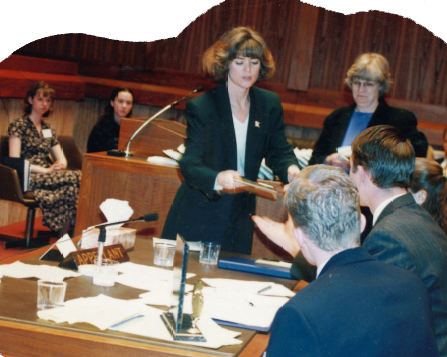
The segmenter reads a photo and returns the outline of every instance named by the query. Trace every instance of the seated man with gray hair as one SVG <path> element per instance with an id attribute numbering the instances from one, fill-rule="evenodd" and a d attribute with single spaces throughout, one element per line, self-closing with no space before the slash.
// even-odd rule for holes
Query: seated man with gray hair
<path id="1" fill-rule="evenodd" d="M 317 267 L 317 279 L 299 292 L 279 310 L 274 320 L 266 357 L 279 356 L 406 356 L 437 356 L 438 352 L 434 332 L 430 301 L 426 288 L 418 277 L 402 268 L 378 261 L 360 246 L 360 234 L 366 222 L 360 211 L 358 191 L 352 179 L 341 169 L 324 165 L 316 165 L 304 169 L 292 183 L 286 195 L 285 204 L 294 224 L 293 233 L 307 261 Z"/>

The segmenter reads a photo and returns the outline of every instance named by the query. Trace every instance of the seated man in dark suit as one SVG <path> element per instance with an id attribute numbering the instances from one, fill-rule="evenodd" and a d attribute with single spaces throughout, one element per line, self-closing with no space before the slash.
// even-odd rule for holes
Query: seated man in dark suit
<path id="1" fill-rule="evenodd" d="M 407 190 L 410 184 L 410 178 L 414 170 L 415 156 L 411 144 L 399 130 L 389 126 L 382 125 L 367 129 L 356 138 L 352 145 L 351 167 L 350 174 L 358 187 L 361 205 L 368 206 L 373 214 L 373 227 L 362 245 L 377 259 L 412 271 L 424 282 L 429 292 L 437 342 L 440 356 L 447 356 L 447 237 L 436 221 L 435 222 L 429 213 L 416 203 L 412 195 Z"/>
<path id="2" fill-rule="evenodd" d="M 310 264 L 317 266 L 318 278 L 302 290 L 277 312 L 273 325 L 266 357 L 279 356 L 344 356 L 438 356 L 428 293 L 424 285 L 417 276 L 404 269 L 375 260 L 360 244 L 360 234 L 366 220 L 361 216 L 357 189 L 352 179 L 341 169 L 324 165 L 316 165 L 304 169 L 290 186 L 286 196 L 286 207 L 292 217 L 294 225 L 293 233 L 305 257 Z"/>
<path id="3" fill-rule="evenodd" d="M 424 283 L 429 293 L 439 355 L 447 357 L 447 238 L 442 230 L 427 211 L 418 205 L 407 190 L 410 184 L 410 178 L 414 170 L 415 155 L 411 144 L 399 130 L 389 126 L 382 125 L 368 128 L 355 139 L 352 145 L 351 167 L 350 174 L 356 183 L 359 191 L 361 205 L 369 206 L 374 216 L 373 228 L 364 241 L 363 247 L 378 260 L 404 268 L 416 274 Z M 280 243 L 295 256 L 291 272 L 292 276 L 312 282 L 315 275 L 301 252 L 297 254 L 296 246 Z M 268 237 L 273 237 L 274 232 L 282 233 L 278 223 L 265 221 L 259 217 L 255 217 L 255 222 Z M 288 231 L 281 235 L 282 241 L 293 240 Z"/>

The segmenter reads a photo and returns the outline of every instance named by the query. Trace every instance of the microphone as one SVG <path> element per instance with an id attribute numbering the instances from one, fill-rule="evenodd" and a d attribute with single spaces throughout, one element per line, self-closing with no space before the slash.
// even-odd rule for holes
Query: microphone
<path id="1" fill-rule="evenodd" d="M 110 150 L 108 151 L 108 155 L 117 156 L 132 156 L 131 152 L 129 151 L 130 145 L 134 138 L 140 133 L 142 129 L 146 127 L 150 122 L 161 114 L 177 105 L 178 104 L 196 93 L 203 91 L 203 86 L 199 86 L 193 91 L 187 95 L 180 99 L 168 105 L 155 114 L 146 121 L 132 136 L 129 140 L 125 151 L 114 150 Z"/>
<path id="2" fill-rule="evenodd" d="M 123 224 L 128 223 L 142 221 L 148 222 L 153 221 L 157 221 L 159 218 L 158 213 L 151 213 L 135 219 L 117 222 L 109 222 L 101 224 L 94 226 L 94 228 L 104 228 L 108 226 L 119 224 Z"/>
<path id="3" fill-rule="evenodd" d="M 157 221 L 159 218 L 158 213 L 150 213 L 138 218 L 130 220 L 117 222 L 110 222 L 102 224 L 97 225 L 92 228 L 99 228 L 100 230 L 98 241 L 98 249 L 97 266 L 101 268 L 102 262 L 102 257 L 104 246 L 104 245 L 106 238 L 106 231 L 105 227 L 118 224 L 130 223 L 132 222 L 143 221 L 148 222 L 153 221 Z"/>

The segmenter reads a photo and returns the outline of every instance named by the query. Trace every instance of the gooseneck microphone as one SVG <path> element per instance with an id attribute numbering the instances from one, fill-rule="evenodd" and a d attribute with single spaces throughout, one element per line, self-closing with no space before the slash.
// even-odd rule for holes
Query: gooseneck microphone
<path id="1" fill-rule="evenodd" d="M 152 221 L 157 221 L 159 218 L 158 213 L 151 213 L 135 219 L 117 222 L 109 222 L 97 225 L 92 228 L 99 228 L 100 230 L 98 241 L 98 248 L 97 265 L 99 268 L 102 264 L 102 257 L 106 235 L 106 227 L 111 225 L 122 224 L 141 221 L 149 222 Z"/>
<path id="2" fill-rule="evenodd" d="M 180 99 L 168 105 L 151 117 L 142 125 L 136 131 L 129 140 L 127 144 L 126 150 L 119 155 L 117 156 L 132 156 L 131 152 L 129 151 L 130 145 L 133 140 L 142 130 L 144 128 L 154 119 L 164 112 L 172 108 L 178 104 L 196 93 L 203 91 L 204 87 L 200 86 L 193 91 L 187 95 Z"/>
<path id="3" fill-rule="evenodd" d="M 158 213 L 151 213 L 135 219 L 117 222 L 109 222 L 101 224 L 94 226 L 94 228 L 104 228 L 108 226 L 119 224 L 123 224 L 128 223 L 142 221 L 148 222 L 153 221 L 157 221 L 159 218 Z"/>

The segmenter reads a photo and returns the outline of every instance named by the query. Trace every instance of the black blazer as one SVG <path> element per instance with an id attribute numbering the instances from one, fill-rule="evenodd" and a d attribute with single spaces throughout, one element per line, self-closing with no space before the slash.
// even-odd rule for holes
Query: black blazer
<path id="1" fill-rule="evenodd" d="M 430 300 L 424 285 L 417 276 L 401 268 L 377 261 L 361 247 L 344 251 L 332 257 L 324 267 L 319 277 L 302 290 L 278 311 L 273 323 L 266 357 L 286 357 L 290 356 L 317 357 L 399 356 L 405 357 L 438 356 L 430 307 Z"/>
<path id="2" fill-rule="evenodd" d="M 434 321 L 437 342 L 440 356 L 447 356 L 447 238 L 444 232 L 427 211 L 416 203 L 410 192 L 405 195 L 399 197 L 387 205 L 378 218 L 372 230 L 364 241 L 363 246 L 378 260 L 402 267 L 413 272 L 424 282 L 429 293 Z"/>
<path id="3" fill-rule="evenodd" d="M 214 190 L 215 181 L 218 173 L 225 170 L 237 170 L 237 153 L 236 140 L 228 91 L 224 83 L 187 103 L 185 113 L 187 121 L 187 138 L 185 143 L 186 149 L 180 164 L 181 172 L 185 180 L 180 187 L 167 218 L 162 234 L 163 238 L 174 239 L 177 233 L 181 233 L 185 240 L 196 241 L 201 240 L 222 242 L 225 230 L 229 224 L 230 213 L 241 207 L 232 207 L 232 202 L 237 195 L 221 194 Z M 282 182 L 288 183 L 287 170 L 289 166 L 298 164 L 291 145 L 287 142 L 284 130 L 283 111 L 278 95 L 252 86 L 249 93 L 250 109 L 247 133 L 245 164 L 245 178 L 256 181 L 261 163 L 264 157 L 269 166 Z M 256 201 L 254 195 L 247 195 L 242 204 L 247 206 L 240 214 L 244 222 L 251 225 L 249 215 L 254 213 Z M 241 234 L 250 236 L 250 231 Z"/>
<path id="4" fill-rule="evenodd" d="M 412 144 L 417 157 L 426 157 L 427 154 L 428 142 L 424 134 L 417 130 L 417 118 L 412 112 L 402 109 L 389 106 L 385 101 L 383 97 L 380 97 L 378 106 L 373 114 L 367 128 L 379 125 L 390 125 L 400 130 L 409 139 Z M 326 157 L 331 154 L 335 153 L 337 148 L 340 147 L 349 124 L 352 114 L 356 107 L 355 102 L 353 105 L 335 110 L 325 120 L 321 134 L 315 145 L 309 164 L 310 165 L 323 163 Z"/>
<path id="5" fill-rule="evenodd" d="M 364 241 L 363 247 L 378 260 L 404 268 L 416 274 L 424 283 L 429 293 L 438 347 L 441 356 L 447 356 L 447 273 L 447 236 L 426 210 L 416 204 L 410 192 L 409 193 L 396 199 L 387 205 L 378 218 L 376 223 Z M 311 281 L 315 278 L 315 267 L 310 266 L 300 252 L 294 260 L 291 273 L 295 278 Z"/>

